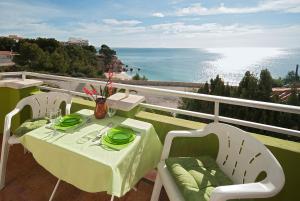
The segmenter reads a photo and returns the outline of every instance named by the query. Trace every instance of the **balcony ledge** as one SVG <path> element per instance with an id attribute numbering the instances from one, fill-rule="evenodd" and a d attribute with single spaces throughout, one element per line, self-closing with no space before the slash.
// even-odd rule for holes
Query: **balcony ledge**
<path id="1" fill-rule="evenodd" d="M 43 82 L 39 80 L 29 79 L 7 79 L 3 80 L 0 80 L 0 87 L 6 87 L 16 89 L 21 89 L 35 86 L 39 86 L 43 84 Z"/>

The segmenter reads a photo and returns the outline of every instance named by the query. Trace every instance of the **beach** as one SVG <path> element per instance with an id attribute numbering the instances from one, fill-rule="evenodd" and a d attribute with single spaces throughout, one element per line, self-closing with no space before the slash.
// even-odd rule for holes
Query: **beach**
<path id="1" fill-rule="evenodd" d="M 131 76 L 129 75 L 125 72 L 114 72 L 113 75 L 113 79 L 124 80 L 131 80 Z M 104 73 L 104 74 L 106 78 L 110 77 L 108 75 L 108 73 Z"/>
<path id="2" fill-rule="evenodd" d="M 177 108 L 178 104 L 180 100 L 179 97 L 166 95 L 167 96 L 158 95 L 148 92 L 138 92 L 139 95 L 145 96 L 146 102 L 150 104 L 152 104 L 169 107 L 176 108 Z M 76 84 L 78 83 L 64 81 L 60 81 L 47 79 L 43 79 L 43 81 L 51 86 L 59 88 L 73 91 L 82 92 L 82 88 L 86 85 L 84 83 Z M 194 87 L 188 87 L 168 86 L 151 86 L 151 85 L 147 87 L 149 87 L 160 88 L 173 90 L 186 91 L 192 91 Z"/>

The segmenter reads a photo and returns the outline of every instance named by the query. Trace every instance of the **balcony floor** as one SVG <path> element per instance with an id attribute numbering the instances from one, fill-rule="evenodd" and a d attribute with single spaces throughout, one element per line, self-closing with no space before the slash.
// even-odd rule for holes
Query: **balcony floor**
<path id="1" fill-rule="evenodd" d="M 30 153 L 24 154 L 22 145 L 15 145 L 11 147 L 7 166 L 6 181 L 6 185 L 0 192 L 0 201 L 44 201 L 48 200 L 57 181 L 57 179 L 38 164 L 34 159 Z M 105 193 L 89 193 L 82 191 L 67 183 L 61 182 L 53 201 L 106 201 L 110 200 L 110 196 Z M 137 191 L 132 190 L 121 198 L 116 198 L 115 201 L 149 201 L 152 194 L 153 184 L 144 181 L 140 181 L 137 187 Z M 163 190 L 160 201 L 168 201 L 168 199 L 165 192 Z"/>

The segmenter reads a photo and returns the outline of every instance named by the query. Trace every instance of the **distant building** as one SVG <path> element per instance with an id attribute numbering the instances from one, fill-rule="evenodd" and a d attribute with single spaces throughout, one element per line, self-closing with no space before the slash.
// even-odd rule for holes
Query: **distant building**
<path id="1" fill-rule="evenodd" d="M 18 41 L 24 38 L 23 37 L 16 35 L 9 35 L 7 36 L 0 36 L 0 38 L 9 38 L 15 40 L 16 42 L 20 42 Z"/>
<path id="2" fill-rule="evenodd" d="M 87 40 L 82 39 L 78 38 L 70 37 L 68 41 L 65 43 L 63 44 L 71 44 L 83 46 L 87 46 L 89 45 L 89 41 Z"/>
<path id="3" fill-rule="evenodd" d="M 13 39 L 17 42 L 22 39 L 24 38 L 17 35 L 9 35 L 8 38 Z"/>
<path id="4" fill-rule="evenodd" d="M 272 96 L 277 95 L 280 100 L 284 102 L 286 102 L 291 94 L 292 94 L 292 89 L 290 88 L 285 88 L 281 87 L 283 88 L 272 88 Z M 300 88 L 296 88 L 297 92 L 300 92 Z"/>
<path id="5" fill-rule="evenodd" d="M 15 57 L 16 53 L 9 51 L 0 51 L 0 67 L 7 66 L 13 66 L 16 64 L 12 61 L 13 57 L 14 55 Z"/>

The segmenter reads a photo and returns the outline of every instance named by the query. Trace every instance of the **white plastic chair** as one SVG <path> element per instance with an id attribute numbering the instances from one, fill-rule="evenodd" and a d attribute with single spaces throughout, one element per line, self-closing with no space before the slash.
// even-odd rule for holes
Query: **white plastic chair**
<path id="1" fill-rule="evenodd" d="M 35 95 L 30 96 L 20 100 L 16 106 L 16 108 L 6 115 L 4 125 L 1 156 L 0 169 L 0 191 L 5 185 L 5 180 L 6 168 L 10 145 L 20 143 L 15 136 L 11 136 L 11 123 L 12 117 L 21 111 L 25 106 L 29 105 L 32 110 L 32 119 L 42 118 L 46 116 L 48 111 L 58 110 L 62 102 L 66 102 L 66 109 L 65 107 L 66 114 L 70 114 L 70 112 L 72 97 L 67 94 L 56 92 L 51 92 L 47 93 L 43 93 Z"/>
<path id="2" fill-rule="evenodd" d="M 264 198 L 274 196 L 283 188 L 285 181 L 284 173 L 280 164 L 271 152 L 260 142 L 253 137 L 248 133 L 238 128 L 222 123 L 210 123 L 203 130 L 185 131 L 170 131 L 166 137 L 163 151 L 161 161 L 158 165 L 158 174 L 155 183 L 151 199 L 151 201 L 158 201 L 161 189 L 163 184 L 168 196 L 171 201 L 185 201 L 166 166 L 165 161 L 168 157 L 173 139 L 177 137 L 203 137 L 209 134 L 213 134 L 217 135 L 219 142 L 219 149 L 216 161 L 221 170 L 234 182 L 234 185 L 222 186 L 216 187 L 211 194 L 210 201 L 225 201 L 231 199 Z M 266 177 L 260 182 L 255 182 L 258 175 L 263 171 L 266 173 Z"/>

